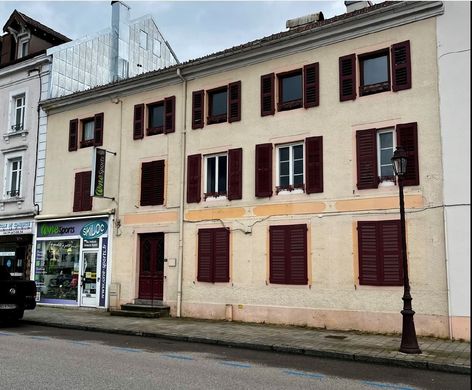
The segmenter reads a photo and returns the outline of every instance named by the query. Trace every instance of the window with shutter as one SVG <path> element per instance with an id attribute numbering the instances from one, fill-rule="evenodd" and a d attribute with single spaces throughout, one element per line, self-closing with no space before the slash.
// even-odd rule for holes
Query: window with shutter
<path id="1" fill-rule="evenodd" d="M 339 58 L 339 79 L 340 101 L 355 100 L 356 98 L 356 57 L 355 53 L 350 55 L 344 56 Z"/>
<path id="2" fill-rule="evenodd" d="M 82 130 L 81 133 L 80 148 L 90 147 L 94 146 L 95 140 L 95 121 L 94 117 L 90 117 L 92 118 L 87 118 L 83 119 L 80 121 Z"/>
<path id="3" fill-rule="evenodd" d="M 228 151 L 228 199 L 233 200 L 242 199 L 242 148 L 232 149 Z"/>
<path id="4" fill-rule="evenodd" d="M 406 41 L 391 46 L 391 50 L 392 62 L 392 91 L 398 91 L 403 90 L 411 88 L 411 68 L 410 45 L 410 41 Z"/>
<path id="5" fill-rule="evenodd" d="M 70 121 L 69 128 L 69 141 L 68 150 L 71 151 L 75 151 L 77 150 L 78 138 L 78 119 L 75 119 Z"/>
<path id="6" fill-rule="evenodd" d="M 268 197 L 272 196 L 273 187 L 272 182 L 272 144 L 268 143 L 266 144 L 262 144 L 256 145 L 255 172 L 256 177 L 255 184 L 255 197 Z"/>
<path id="7" fill-rule="evenodd" d="M 147 104 L 147 124 L 146 135 L 151 136 L 149 135 L 163 134 L 164 132 L 165 113 L 164 102 L 163 100 Z"/>
<path id="8" fill-rule="evenodd" d="M 370 129 L 366 130 L 361 130 L 356 132 L 357 166 L 357 189 L 364 189 L 377 188 L 379 183 L 377 163 L 377 154 L 376 129 Z"/>
<path id="9" fill-rule="evenodd" d="M 359 221 L 357 225 L 358 233 L 359 269 L 359 284 L 364 285 L 393 286 L 401 286 L 403 283 L 400 220 L 388 220 L 386 221 Z"/>
<path id="10" fill-rule="evenodd" d="M 201 282 L 211 282 L 215 283 L 220 282 L 229 282 L 229 229 L 225 228 L 212 228 L 208 229 L 199 229 L 198 234 L 198 269 L 197 280 Z"/>
<path id="11" fill-rule="evenodd" d="M 227 178 L 228 174 L 228 157 L 227 153 L 218 154 L 205 156 L 204 163 L 205 178 L 205 187 L 204 199 L 220 199 L 227 196 L 227 188 L 228 182 Z"/>
<path id="12" fill-rule="evenodd" d="M 163 160 L 142 163 L 141 172 L 141 197 L 140 202 L 141 206 L 156 205 L 162 205 L 164 202 L 164 189 L 165 161 Z"/>
<path id="13" fill-rule="evenodd" d="M 133 132 L 133 139 L 142 139 L 144 136 L 144 104 L 139 104 L 134 106 Z"/>
<path id="14" fill-rule="evenodd" d="M 396 125 L 397 141 L 397 145 L 403 147 L 407 155 L 407 166 L 406 173 L 403 179 L 403 185 L 408 186 L 412 186 L 419 185 L 420 181 L 419 176 L 418 147 L 417 122 L 412 122 L 414 123 L 400 124 Z"/>
<path id="15" fill-rule="evenodd" d="M 277 110 L 280 111 L 289 110 L 299 108 L 303 106 L 303 92 L 302 69 L 298 69 L 291 71 L 277 74 L 278 88 L 278 101 Z"/>
<path id="16" fill-rule="evenodd" d="M 274 115 L 275 111 L 275 73 L 265 75 L 261 76 L 261 116 Z"/>
<path id="17" fill-rule="evenodd" d="M 276 149 L 277 161 L 277 179 L 276 194 L 289 192 L 298 193 L 302 193 L 304 190 L 304 147 L 303 143 L 297 143 L 295 144 L 288 144 L 278 145 Z"/>
<path id="18" fill-rule="evenodd" d="M 201 91 L 196 91 L 192 92 L 192 129 L 196 129 L 203 128 L 204 124 L 204 90 L 199 90 Z"/>
<path id="19" fill-rule="evenodd" d="M 164 125 L 164 132 L 166 133 L 170 133 L 175 132 L 175 96 L 170 96 L 172 97 L 165 98 L 164 101 L 165 118 Z"/>
<path id="20" fill-rule="evenodd" d="M 319 106 L 319 63 L 313 63 L 315 64 L 305 65 L 303 69 L 304 81 L 304 107 L 307 108 Z"/>
<path id="21" fill-rule="evenodd" d="M 104 119 L 104 115 L 103 113 L 99 113 L 94 116 L 94 146 L 102 146 L 103 144 L 103 139 Z"/>
<path id="22" fill-rule="evenodd" d="M 201 161 L 202 157 L 201 154 L 197 154 L 188 156 L 187 161 L 187 203 L 199 203 L 201 199 Z"/>
<path id="23" fill-rule="evenodd" d="M 306 186 L 305 186 L 307 194 L 314 193 L 318 193 L 323 192 L 323 138 L 320 136 L 316 137 L 310 137 L 305 140 L 306 150 L 305 154 L 306 158 Z"/>
<path id="24" fill-rule="evenodd" d="M 361 96 L 373 94 L 390 90 L 390 85 L 389 52 L 386 48 L 382 50 L 360 55 L 359 54 L 360 77 L 360 84 L 359 91 Z"/>
<path id="25" fill-rule="evenodd" d="M 88 211 L 92 210 L 92 197 L 90 196 L 91 188 L 91 171 L 87 171 L 85 172 L 80 172 L 75 174 L 75 182 L 74 193 L 73 212 Z"/>
<path id="26" fill-rule="evenodd" d="M 241 119 L 241 80 L 236 82 L 230 83 L 228 87 L 229 91 L 228 110 L 228 120 L 230 123 L 242 120 Z"/>
<path id="27" fill-rule="evenodd" d="M 225 87 L 221 87 L 207 91 L 208 101 L 208 111 L 207 124 L 212 124 L 224 122 L 228 121 L 228 90 L 227 86 L 223 86 Z"/>
<path id="28" fill-rule="evenodd" d="M 307 263 L 307 225 L 304 224 L 294 225 L 270 226 L 269 230 L 270 260 L 270 283 L 279 284 L 308 284 Z"/>

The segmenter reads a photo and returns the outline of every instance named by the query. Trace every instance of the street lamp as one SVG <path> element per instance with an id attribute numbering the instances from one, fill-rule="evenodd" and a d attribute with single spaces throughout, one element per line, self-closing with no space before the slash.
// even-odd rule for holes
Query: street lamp
<path id="1" fill-rule="evenodd" d="M 400 145 L 395 151 L 391 159 L 395 175 L 398 177 L 400 206 L 401 229 L 402 251 L 402 259 L 403 277 L 404 293 L 402 298 L 403 302 L 403 309 L 401 313 L 403 317 L 401 345 L 399 351 L 404 353 L 413 354 L 421 354 L 421 351 L 418 345 L 413 317 L 415 313 L 412 309 L 410 289 L 408 273 L 406 242 L 405 223 L 404 197 L 403 190 L 403 178 L 406 172 L 407 160 L 407 156 L 405 151 Z"/>

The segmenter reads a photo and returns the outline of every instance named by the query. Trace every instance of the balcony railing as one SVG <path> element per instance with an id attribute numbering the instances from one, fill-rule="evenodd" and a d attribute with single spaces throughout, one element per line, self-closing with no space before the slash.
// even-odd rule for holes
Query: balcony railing
<path id="1" fill-rule="evenodd" d="M 11 126 L 11 132 L 19 132 L 23 130 L 24 128 L 24 127 L 23 123 L 18 123 Z"/>
<path id="2" fill-rule="evenodd" d="M 20 196 L 20 192 L 21 191 L 17 190 L 6 191 L 7 196 L 12 198 L 14 197 L 18 197 Z"/>

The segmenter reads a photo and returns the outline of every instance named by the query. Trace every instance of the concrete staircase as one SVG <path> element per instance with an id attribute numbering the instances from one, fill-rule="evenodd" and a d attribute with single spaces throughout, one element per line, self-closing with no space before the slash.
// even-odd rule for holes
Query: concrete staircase
<path id="1" fill-rule="evenodd" d="M 170 307 L 166 305 L 161 301 L 151 300 L 136 299 L 134 303 L 130 303 L 121 305 L 121 310 L 114 310 L 109 313 L 113 316 L 137 317 L 142 318 L 156 318 L 169 317 Z"/>

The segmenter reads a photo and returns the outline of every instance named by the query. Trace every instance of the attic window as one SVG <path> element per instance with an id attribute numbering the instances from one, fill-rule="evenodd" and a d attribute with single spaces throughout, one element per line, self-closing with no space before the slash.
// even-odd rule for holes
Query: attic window
<path id="1" fill-rule="evenodd" d="M 29 41 L 27 37 L 26 39 L 22 39 L 19 41 L 18 48 L 18 58 L 22 58 L 28 55 L 29 53 Z"/>

